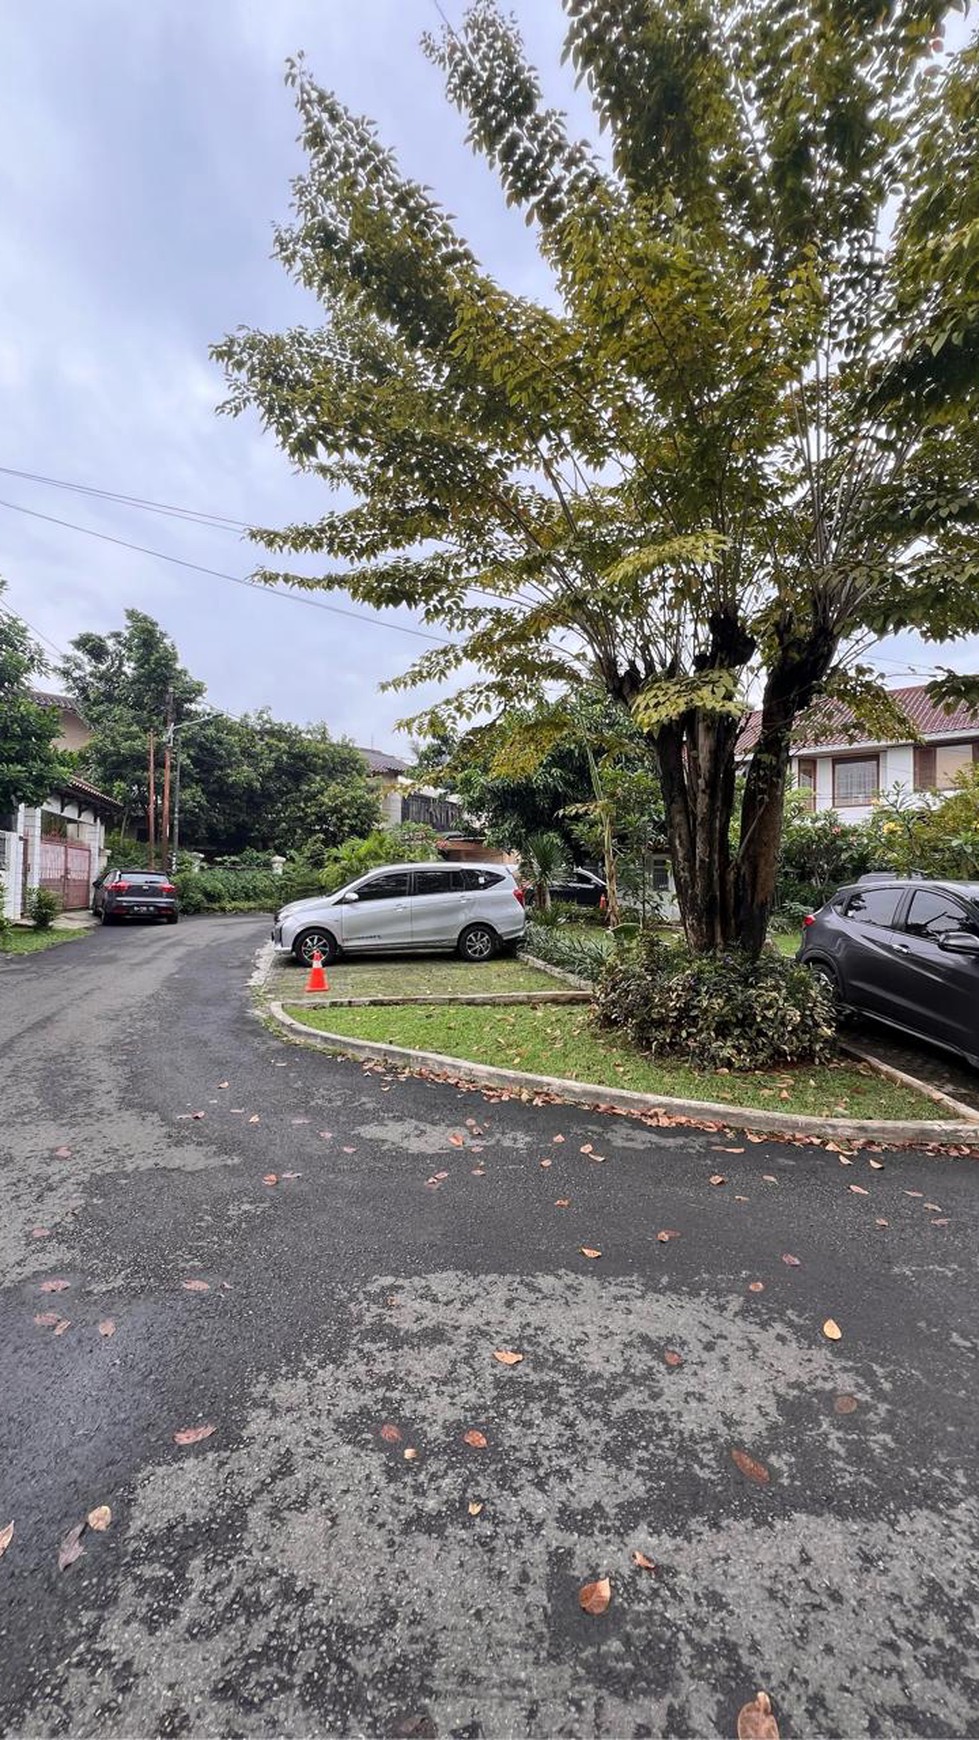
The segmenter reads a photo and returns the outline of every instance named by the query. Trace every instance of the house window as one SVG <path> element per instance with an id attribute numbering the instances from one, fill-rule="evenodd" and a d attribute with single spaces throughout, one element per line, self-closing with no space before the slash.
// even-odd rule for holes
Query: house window
<path id="1" fill-rule="evenodd" d="M 914 753 L 914 782 L 916 791 L 948 791 L 954 789 L 957 777 L 970 769 L 979 759 L 979 740 L 967 742 L 916 746 Z"/>
<path id="2" fill-rule="evenodd" d="M 816 758 L 800 758 L 797 764 L 797 781 L 799 790 L 806 795 L 806 807 L 811 811 L 815 811 L 816 799 Z"/>
<path id="3" fill-rule="evenodd" d="M 665 856 L 654 856 L 651 865 L 651 888 L 654 893 L 668 893 L 670 889 L 670 859 Z"/>
<path id="4" fill-rule="evenodd" d="M 877 756 L 833 758 L 833 782 L 834 806 L 838 808 L 868 805 L 877 797 L 879 786 L 879 761 Z"/>

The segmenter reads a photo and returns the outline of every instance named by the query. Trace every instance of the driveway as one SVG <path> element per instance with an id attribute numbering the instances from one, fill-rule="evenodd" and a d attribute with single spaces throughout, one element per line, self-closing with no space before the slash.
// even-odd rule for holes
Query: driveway
<path id="1" fill-rule="evenodd" d="M 976 1162 L 919 1155 L 839 1155 L 482 1096 L 288 1047 L 251 1013 L 247 985 L 261 920 L 195 919 L 173 930 L 111 930 L 0 974 L 0 1054 L 4 1079 L 0 1195 L 0 1525 L 16 1525 L 0 1567 L 0 1732 L 21 1735 L 732 1735 L 739 1705 L 766 1686 L 786 1735 L 979 1735 L 979 1502 L 976 1490 Z M 59 1544 L 97 1506 L 111 1507 L 110 1526 L 81 1536 L 82 1555 L 58 1570 Z M 581 1586 L 608 1576 L 612 1601 L 595 1617 L 579 1606 Z M 173 1434 L 206 1426 L 214 1432 L 183 1446 Z"/>

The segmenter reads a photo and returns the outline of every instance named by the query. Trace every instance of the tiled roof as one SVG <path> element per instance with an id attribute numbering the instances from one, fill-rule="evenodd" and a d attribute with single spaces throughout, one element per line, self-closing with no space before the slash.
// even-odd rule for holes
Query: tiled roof
<path id="1" fill-rule="evenodd" d="M 359 747 L 358 752 L 367 762 L 369 772 L 373 774 L 403 774 L 409 772 L 409 763 L 391 754 L 367 748 Z"/>
<path id="2" fill-rule="evenodd" d="M 83 778 L 73 775 L 64 782 L 60 789 L 86 801 L 93 801 L 105 807 L 121 811 L 123 807 L 117 800 L 100 790 Z"/>
<path id="3" fill-rule="evenodd" d="M 968 730 L 979 730 L 979 712 L 965 703 L 957 703 L 951 711 L 945 711 L 932 700 L 923 685 L 888 690 L 889 694 L 905 712 L 922 737 L 937 737 Z M 815 747 L 843 742 L 852 723 L 852 713 L 840 702 L 823 699 L 801 716 L 793 733 L 794 747 Z M 738 740 L 738 754 L 747 754 L 757 744 L 761 725 L 761 711 L 755 711 L 749 716 Z"/>
<path id="4" fill-rule="evenodd" d="M 78 717 L 82 717 L 77 705 L 70 697 L 29 687 L 28 692 L 32 700 L 40 706 L 57 708 L 61 710 L 74 712 Z"/>

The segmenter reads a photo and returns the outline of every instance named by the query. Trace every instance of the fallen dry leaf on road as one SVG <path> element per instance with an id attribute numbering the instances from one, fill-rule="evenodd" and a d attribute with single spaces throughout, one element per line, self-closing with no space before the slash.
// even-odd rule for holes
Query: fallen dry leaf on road
<path id="1" fill-rule="evenodd" d="M 190 1445 L 195 1444 L 207 1438 L 215 1433 L 216 1427 L 212 1424 L 182 1429 L 173 1433 L 173 1441 L 179 1445 Z"/>
<path id="2" fill-rule="evenodd" d="M 745 1477 L 759 1484 L 767 1484 L 770 1480 L 769 1470 L 761 1463 L 739 1448 L 735 1448 L 730 1451 L 732 1459 L 739 1470 Z"/>
<path id="3" fill-rule="evenodd" d="M 509 1367 L 515 1366 L 523 1361 L 524 1355 L 519 1352 L 508 1350 L 495 1350 L 493 1354 L 493 1358 L 500 1363 Z"/>
<path id="4" fill-rule="evenodd" d="M 869 1192 L 863 1187 L 856 1183 L 851 1183 L 848 1188 L 851 1193 L 858 1194 L 862 1196 L 868 1196 Z"/>
<path id="5" fill-rule="evenodd" d="M 485 1176 L 485 1168 L 481 1167 L 477 1167 L 470 1170 L 473 1176 Z"/>
<path id="6" fill-rule="evenodd" d="M 289 1172 L 284 1172 L 279 1176 L 283 1180 L 295 1180 L 303 1175 L 297 1171 L 287 1171 Z"/>
<path id="7" fill-rule="evenodd" d="M 822 1330 L 825 1337 L 834 1341 L 842 1340 L 842 1330 L 833 1318 L 829 1318 L 823 1323 Z"/>
<path id="8" fill-rule="evenodd" d="M 189 1279 L 182 1282 L 182 1289 L 199 1293 L 209 1291 L 210 1287 L 209 1283 L 200 1279 Z"/>
<path id="9" fill-rule="evenodd" d="M 544 1158 L 540 1160 L 539 1164 L 542 1169 L 548 1169 L 552 1166 L 553 1162 L 551 1158 Z"/>
<path id="10" fill-rule="evenodd" d="M 47 1238 L 50 1234 L 49 1228 L 41 1227 L 34 1227 L 31 1232 L 31 1237 L 35 1239 Z"/>
<path id="11" fill-rule="evenodd" d="M 676 1229 L 661 1229 L 656 1236 L 658 1242 L 665 1243 L 682 1235 Z"/>
<path id="12" fill-rule="evenodd" d="M 713 1186 L 721 1186 L 726 1184 L 726 1177 L 723 1175 L 715 1173 L 709 1177 L 709 1184 Z"/>
<path id="13" fill-rule="evenodd" d="M 886 1218 L 876 1217 L 875 1224 L 879 1227 L 885 1227 L 889 1226 L 889 1222 Z"/>
<path id="14" fill-rule="evenodd" d="M 437 1172 L 433 1175 L 436 1181 L 442 1182 L 449 1177 L 449 1171 L 444 1170 Z"/>
<path id="15" fill-rule="evenodd" d="M 54 1150 L 54 1156 L 60 1158 L 66 1158 L 70 1157 L 72 1151 L 70 1147 L 66 1145 L 62 1145 Z"/>
<path id="16" fill-rule="evenodd" d="M 465 1138 L 460 1132 L 452 1132 L 449 1136 L 449 1142 L 455 1147 L 460 1148 L 465 1145 Z"/>
<path id="17" fill-rule="evenodd" d="M 764 1181 L 778 1185 L 778 1180 L 775 1175 L 766 1174 L 762 1175 Z"/>
<path id="18" fill-rule="evenodd" d="M 801 1260 L 796 1256 L 790 1253 L 784 1253 L 781 1259 L 784 1264 L 791 1267 L 801 1266 Z"/>
<path id="19" fill-rule="evenodd" d="M 384 1424 L 380 1429 L 380 1436 L 385 1442 L 392 1443 L 397 1443 L 402 1441 L 402 1433 L 396 1425 L 392 1424 Z"/>
<path id="20" fill-rule="evenodd" d="M 63 1319 L 59 1319 L 54 1326 L 53 1333 L 56 1337 L 64 1334 L 70 1326 L 70 1320 Z"/>
<path id="21" fill-rule="evenodd" d="M 98 1331 L 99 1335 L 106 1338 L 110 1337 L 115 1334 L 116 1326 L 114 1320 L 110 1319 L 103 1319 L 98 1324 Z"/>
<path id="22" fill-rule="evenodd" d="M 467 1507 L 468 1514 L 472 1517 L 478 1516 L 481 1512 L 483 1508 L 483 1503 L 479 1502 L 471 1501 Z"/>
<path id="23" fill-rule="evenodd" d="M 189 1115 L 192 1120 L 203 1120 L 207 1114 L 202 1110 L 194 1110 Z"/>
<path id="24" fill-rule="evenodd" d="M 407 1447 L 403 1453 L 403 1459 L 409 1461 L 417 1459 L 418 1453 L 417 1449 L 413 1447 Z"/>
<path id="25" fill-rule="evenodd" d="M 905 1189 L 903 1192 L 907 1197 L 917 1199 L 923 1198 L 923 1192 L 915 1190 L 909 1190 Z"/>
<path id="26" fill-rule="evenodd" d="M 589 1155 L 593 1152 L 593 1143 L 587 1143 L 581 1146 L 580 1151 L 582 1154 Z"/>
<path id="27" fill-rule="evenodd" d="M 948 1218 L 944 1217 L 937 1218 L 933 1218 L 930 1223 L 933 1226 L 940 1227 L 944 1227 L 948 1226 L 949 1222 Z"/>
<path id="28" fill-rule="evenodd" d="M 11 1543 L 14 1533 L 14 1521 L 12 1520 L 7 1526 L 0 1530 L 0 1556 L 1 1558 Z"/>
<path id="29" fill-rule="evenodd" d="M 579 1247 L 580 1254 L 589 1259 L 597 1259 L 601 1257 L 602 1253 L 600 1249 L 588 1247 Z"/>
<path id="30" fill-rule="evenodd" d="M 83 1522 L 74 1526 L 64 1538 L 59 1549 L 58 1562 L 59 1569 L 63 1571 L 81 1555 L 84 1550 L 81 1545 L 81 1536 L 86 1526 Z"/>
<path id="31" fill-rule="evenodd" d="M 929 1202 L 924 1202 L 923 1207 L 924 1205 L 925 1210 L 932 1212 L 941 1213 L 941 1206 L 937 1204 Z"/>
<path id="32" fill-rule="evenodd" d="M 611 1598 L 611 1589 L 610 1580 L 606 1577 L 583 1585 L 579 1592 L 579 1604 L 584 1611 L 593 1616 L 599 1616 L 608 1609 Z"/>
<path id="33" fill-rule="evenodd" d="M 753 1293 L 759 1293 L 764 1290 L 764 1283 L 757 1280 L 749 1283 L 748 1290 Z"/>
<path id="34" fill-rule="evenodd" d="M 254 1114 L 248 1117 L 247 1122 L 251 1125 L 258 1124 L 260 1121 L 260 1115 Z"/>
<path id="35" fill-rule="evenodd" d="M 768 1694 L 759 1690 L 754 1699 L 742 1706 L 737 1719 L 737 1740 L 779 1740 L 779 1729 L 771 1708 L 771 1704 Z"/>
<path id="36" fill-rule="evenodd" d="M 471 1429 L 463 1435 L 463 1441 L 468 1445 L 475 1448 L 485 1448 L 489 1445 L 486 1437 L 476 1429 Z"/>
<path id="37" fill-rule="evenodd" d="M 86 1519 L 88 1527 L 96 1532 L 104 1532 L 110 1525 L 112 1518 L 112 1513 L 109 1505 L 100 1505 L 89 1512 Z"/>
<path id="38" fill-rule="evenodd" d="M 681 1367 L 684 1364 L 682 1355 L 677 1351 L 673 1349 L 667 1349 L 664 1353 L 664 1360 L 667 1366 L 673 1369 Z"/>
<path id="39" fill-rule="evenodd" d="M 879 1171 L 884 1169 L 884 1163 L 878 1159 L 870 1158 L 869 1161 L 869 1165 L 871 1169 Z"/>
<path id="40" fill-rule="evenodd" d="M 744 1147 L 731 1146 L 733 1147 L 718 1147 L 718 1151 L 725 1152 L 731 1154 L 743 1154 L 745 1151 Z"/>
<path id="41" fill-rule="evenodd" d="M 278 1182 L 278 1175 L 274 1173 L 269 1173 L 263 1176 L 262 1181 L 265 1185 L 270 1187 L 275 1186 Z"/>
<path id="42" fill-rule="evenodd" d="M 842 1415 L 847 1415 L 852 1413 L 857 1410 L 858 1404 L 857 1400 L 852 1394 L 841 1394 L 836 1397 L 834 1404 L 834 1409 L 837 1414 Z"/>
<path id="43" fill-rule="evenodd" d="M 355 1146 L 344 1145 L 342 1148 L 342 1152 L 346 1154 L 354 1154 L 356 1150 Z"/>
<path id="44" fill-rule="evenodd" d="M 746 1137 L 747 1141 L 753 1144 L 760 1144 L 765 1142 L 766 1138 L 764 1135 L 752 1132 L 746 1132 Z"/>
<path id="45" fill-rule="evenodd" d="M 655 1563 L 639 1550 L 633 1550 L 632 1555 L 632 1562 L 636 1567 L 653 1572 L 655 1572 L 656 1568 Z"/>
<path id="46" fill-rule="evenodd" d="M 565 1141 L 565 1137 L 560 1134 L 553 1136 L 552 1140 L 554 1144 L 563 1144 Z"/>
<path id="47" fill-rule="evenodd" d="M 37 1326 L 44 1327 L 52 1327 L 60 1321 L 60 1314 L 52 1310 L 34 1314 L 34 1322 Z"/>
<path id="48" fill-rule="evenodd" d="M 221 1081 L 217 1084 L 218 1090 L 227 1090 L 230 1086 L 230 1082 L 226 1081 Z"/>
<path id="49" fill-rule="evenodd" d="M 570 1206 L 570 1199 L 556 1199 L 555 1206 L 559 1208 L 565 1208 Z"/>
<path id="50" fill-rule="evenodd" d="M 47 1280 L 40 1284 L 39 1291 L 46 1294 L 60 1293 L 68 1289 L 71 1285 L 69 1281 L 59 1278 Z"/>

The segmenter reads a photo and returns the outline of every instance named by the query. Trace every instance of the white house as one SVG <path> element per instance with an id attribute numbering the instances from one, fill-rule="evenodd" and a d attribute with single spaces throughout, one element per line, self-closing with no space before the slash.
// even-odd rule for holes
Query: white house
<path id="1" fill-rule="evenodd" d="M 38 806 L 20 805 L 10 815 L 0 816 L 0 881 L 3 915 L 16 920 L 25 910 L 30 891 L 40 885 L 56 893 L 64 910 L 84 909 L 90 904 L 92 885 L 105 860 L 105 825 L 119 816 L 122 806 L 82 778 L 71 775 Z M 31 690 L 32 698 L 41 705 L 58 709 L 60 730 L 55 742 L 57 747 L 72 751 L 83 747 L 91 735 L 85 722 L 69 698 Z"/>
<path id="2" fill-rule="evenodd" d="M 852 716 L 842 704 L 822 700 L 799 720 L 793 739 L 791 782 L 807 795 L 811 811 L 838 810 L 847 821 L 862 822 L 871 816 L 876 799 L 894 795 L 899 788 L 910 795 L 952 791 L 956 775 L 979 761 L 979 712 L 960 702 L 950 713 L 935 705 L 922 685 L 888 691 L 916 727 L 918 742 L 853 741 Z M 747 753 L 759 739 L 761 713 L 752 713 L 739 740 L 739 753 Z"/>

